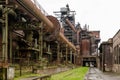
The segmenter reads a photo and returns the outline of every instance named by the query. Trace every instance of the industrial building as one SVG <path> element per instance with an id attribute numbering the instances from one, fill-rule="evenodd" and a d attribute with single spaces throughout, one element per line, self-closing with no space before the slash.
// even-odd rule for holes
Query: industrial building
<path id="1" fill-rule="evenodd" d="M 99 59 L 100 57 L 100 69 L 103 71 L 111 71 L 115 72 L 120 73 L 120 66 L 119 68 L 120 62 L 120 30 L 118 30 L 118 32 L 112 37 L 114 38 L 111 38 L 107 41 L 101 43 L 99 48 L 100 52 Z"/>
<path id="2" fill-rule="evenodd" d="M 116 72 L 120 73 L 120 66 L 119 68 L 120 64 L 120 28 L 117 33 L 114 35 L 113 40 L 113 71 Z"/>
<path id="3" fill-rule="evenodd" d="M 98 61 L 99 63 L 98 56 L 98 44 L 100 41 L 100 31 L 90 31 L 88 25 L 86 25 L 82 28 L 79 23 L 76 26 L 75 20 L 75 16 L 74 12 L 76 11 L 70 11 L 69 5 L 66 5 L 66 7 L 61 8 L 61 11 L 56 11 L 53 13 L 58 14 L 60 15 L 58 16 L 54 16 L 48 15 L 48 13 L 40 6 L 36 0 L 1 0 L 0 3 L 0 67 L 2 75 L 3 78 L 6 74 L 3 69 L 7 69 L 11 66 L 18 64 L 21 67 L 27 66 L 27 68 L 32 66 L 32 68 L 37 67 L 43 67 L 55 65 L 65 65 L 72 64 L 81 66 L 90 66 L 90 64 L 94 65 L 94 66 L 98 67 Z"/>
<path id="4" fill-rule="evenodd" d="M 113 61 L 113 49 L 112 51 L 113 43 L 112 38 L 109 39 L 109 40 L 101 43 L 99 48 L 100 52 L 99 54 L 100 62 L 100 67 L 99 68 L 103 71 L 112 71 Z"/>

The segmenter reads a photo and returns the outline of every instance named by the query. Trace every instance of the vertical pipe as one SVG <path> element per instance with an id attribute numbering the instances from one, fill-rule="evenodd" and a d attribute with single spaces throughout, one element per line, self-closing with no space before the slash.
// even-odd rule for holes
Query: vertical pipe
<path id="1" fill-rule="evenodd" d="M 39 48 L 38 59 L 40 60 L 41 48 L 41 30 L 39 30 Z M 37 56 L 36 57 L 37 59 Z"/>
<path id="2" fill-rule="evenodd" d="M 120 48 L 118 44 L 118 60 L 119 68 L 118 68 L 120 71 Z"/>
<path id="3" fill-rule="evenodd" d="M 63 56 L 62 49 L 60 55 L 61 53 L 61 61 L 63 61 Z"/>
<path id="4" fill-rule="evenodd" d="M 43 42 L 43 48 L 46 48 L 46 42 Z"/>
<path id="5" fill-rule="evenodd" d="M 60 51 L 60 46 L 58 42 L 57 47 L 57 64 L 61 63 L 60 62 L 60 55 L 59 57 Z"/>
<path id="6" fill-rule="evenodd" d="M 5 64 L 7 64 L 7 61 L 8 61 L 8 13 L 7 12 L 8 11 L 8 7 L 6 6 L 5 7 L 3 11 L 3 13 L 5 13 L 5 14 L 3 14 L 3 16 L 5 20 L 5 25 L 4 25 L 4 29 L 6 29 L 4 30 L 5 31 L 5 36 L 2 36 L 5 37 L 5 43 L 4 44 L 5 45 L 4 48 L 6 48 L 4 49 L 4 53 L 3 53 L 5 58 Z M 7 67 L 5 68 L 5 80 L 7 80 Z M 8 5 L 8 0 L 5 0 L 6 1 L 6 5 Z M 5 12 L 6 12 L 6 13 Z"/>
<path id="7" fill-rule="evenodd" d="M 50 45 L 48 43 L 48 52 L 50 52 Z"/>
<path id="8" fill-rule="evenodd" d="M 117 44 L 117 52 L 118 62 L 118 66 L 119 64 L 119 51 L 118 53 L 119 49 L 119 46 Z"/>
<path id="9" fill-rule="evenodd" d="M 43 51 L 43 31 L 41 27 L 41 57 L 42 59 Z"/>
<path id="10" fill-rule="evenodd" d="M 76 62 L 76 52 L 75 50 L 74 57 L 74 66 Z"/>
<path id="11" fill-rule="evenodd" d="M 104 44 L 102 47 L 102 71 L 104 71 Z"/>
<path id="12" fill-rule="evenodd" d="M 80 34 L 79 36 L 80 31 L 78 29 L 77 34 L 77 44 L 81 43 L 78 41 L 80 41 L 79 38 Z"/>
<path id="13" fill-rule="evenodd" d="M 72 64 L 72 50 L 70 50 L 70 60 Z"/>
<path id="14" fill-rule="evenodd" d="M 2 34 L 3 32 L 2 39 L 2 57 L 4 58 L 5 62 L 6 62 L 8 58 L 7 54 L 8 55 L 7 51 L 8 53 L 8 16 L 7 9 L 8 9 L 6 5 L 4 9 L 3 8 L 3 12 L 2 16 L 5 21 L 5 23 L 3 23 L 2 32 L 3 30 Z M 6 0 L 6 4 L 8 4 L 8 0 Z"/>
<path id="15" fill-rule="evenodd" d="M 118 46 L 118 64 L 120 64 L 119 59 L 120 61 L 120 56 L 119 58 L 120 54 L 119 49 L 119 44 Z"/>
<path id="16" fill-rule="evenodd" d="M 3 23 L 2 30 L 2 57 L 3 61 L 5 57 L 4 52 L 5 54 L 5 25 Z"/>
<path id="17" fill-rule="evenodd" d="M 40 49 L 39 54 L 39 59 L 43 58 L 42 57 L 43 49 L 43 38 L 42 34 L 43 36 L 42 27 L 43 23 L 41 22 L 40 26 L 39 35 L 39 51 Z"/>
<path id="18" fill-rule="evenodd" d="M 66 65 L 68 61 L 68 54 L 67 56 L 68 52 L 68 45 L 66 43 Z"/>
<path id="19" fill-rule="evenodd" d="M 12 31 L 10 31 L 10 61 L 12 64 Z"/>
<path id="20" fill-rule="evenodd" d="M 5 47 L 6 45 L 5 54 L 5 61 L 9 60 L 8 59 L 8 13 L 6 13 L 5 16 L 6 20 L 5 18 Z M 8 4 L 8 0 L 6 0 L 6 4 Z M 5 11 L 7 11 L 8 8 L 7 7 L 7 5 L 5 9 L 7 9 Z"/>

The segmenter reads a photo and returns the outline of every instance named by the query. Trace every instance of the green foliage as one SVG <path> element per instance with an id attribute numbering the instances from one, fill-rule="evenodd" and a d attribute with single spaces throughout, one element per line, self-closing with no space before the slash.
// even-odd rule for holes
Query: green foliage
<path id="1" fill-rule="evenodd" d="M 88 67 L 81 67 L 79 68 L 78 68 L 64 72 L 57 74 L 56 74 L 51 77 L 51 80 L 84 80 L 84 77 L 88 70 Z"/>

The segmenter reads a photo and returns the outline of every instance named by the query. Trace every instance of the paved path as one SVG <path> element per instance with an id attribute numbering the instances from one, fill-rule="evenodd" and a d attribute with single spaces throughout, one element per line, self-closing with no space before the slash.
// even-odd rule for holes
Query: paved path
<path id="1" fill-rule="evenodd" d="M 110 73 L 106 72 L 104 73 L 99 70 L 100 69 L 94 68 L 90 68 L 88 73 L 86 74 L 85 79 L 86 80 L 120 80 L 120 74 L 114 73 L 112 73 L 108 72 Z"/>

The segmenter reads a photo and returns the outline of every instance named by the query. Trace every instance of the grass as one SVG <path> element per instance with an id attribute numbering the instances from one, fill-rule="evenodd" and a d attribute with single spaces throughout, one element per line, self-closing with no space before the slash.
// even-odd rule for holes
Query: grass
<path id="1" fill-rule="evenodd" d="M 40 76 L 40 74 L 28 73 L 24 75 L 18 77 L 18 76 L 13 79 L 15 80 L 19 80 L 23 78 L 33 77 L 36 76 Z"/>
<path id="2" fill-rule="evenodd" d="M 57 74 L 53 75 L 51 78 L 51 80 L 84 80 L 84 77 L 88 70 L 88 67 L 78 67 L 80 68 L 75 68 L 75 69 L 64 72 Z"/>
<path id="3" fill-rule="evenodd" d="M 84 80 L 84 77 L 88 70 L 88 67 L 81 67 L 77 68 L 63 72 L 53 75 L 52 75 L 50 80 Z M 37 76 L 40 76 L 40 74 L 34 74 L 30 72 L 24 72 L 26 70 L 23 70 L 24 73 L 23 73 L 21 77 L 19 74 L 19 71 L 14 72 L 16 73 L 15 76 L 14 80 L 19 80 L 25 78 Z"/>
<path id="4" fill-rule="evenodd" d="M 36 76 L 40 76 L 40 74 L 32 73 L 31 68 L 30 70 L 28 66 L 28 69 L 24 67 L 22 69 L 22 75 L 20 77 L 20 70 L 15 70 L 15 76 L 14 80 L 19 80 L 23 78 L 33 77 Z"/>

